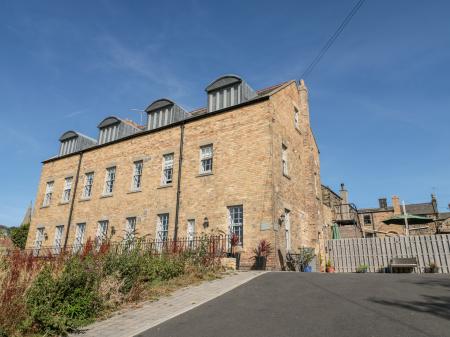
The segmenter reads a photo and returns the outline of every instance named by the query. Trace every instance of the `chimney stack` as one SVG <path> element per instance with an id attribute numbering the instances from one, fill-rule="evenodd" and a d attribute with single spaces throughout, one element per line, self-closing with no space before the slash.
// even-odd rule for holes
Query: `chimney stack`
<path id="1" fill-rule="evenodd" d="M 387 209 L 387 199 L 385 198 L 380 198 L 378 199 L 379 201 L 379 208 L 386 209 Z"/>
<path id="2" fill-rule="evenodd" d="M 397 196 L 392 196 L 392 204 L 394 211 L 394 215 L 398 215 L 402 214 L 402 210 L 401 212 L 399 197 Z"/>

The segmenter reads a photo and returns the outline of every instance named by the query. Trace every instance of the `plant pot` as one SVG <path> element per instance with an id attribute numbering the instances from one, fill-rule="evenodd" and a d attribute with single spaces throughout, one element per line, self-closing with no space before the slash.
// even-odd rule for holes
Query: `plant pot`
<path id="1" fill-rule="evenodd" d="M 312 266 L 308 266 L 310 265 L 306 266 L 303 268 L 303 272 L 312 272 Z"/>
<path id="2" fill-rule="evenodd" d="M 255 269 L 260 270 L 265 270 L 266 268 L 266 257 L 264 256 L 255 256 Z"/>
<path id="3" fill-rule="evenodd" d="M 329 273 L 334 273 L 335 272 L 335 268 L 331 266 L 330 267 L 326 267 L 326 272 Z"/>

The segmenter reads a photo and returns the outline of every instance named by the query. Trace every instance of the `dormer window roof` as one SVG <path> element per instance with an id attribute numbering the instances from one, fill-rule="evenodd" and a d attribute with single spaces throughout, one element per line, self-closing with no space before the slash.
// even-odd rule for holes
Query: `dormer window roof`
<path id="1" fill-rule="evenodd" d="M 96 140 L 92 138 L 82 134 L 71 130 L 66 132 L 59 138 L 60 144 L 59 156 L 61 156 L 80 151 L 89 147 L 93 146 L 97 144 Z"/>
<path id="2" fill-rule="evenodd" d="M 211 82 L 205 89 L 208 95 L 208 112 L 211 112 L 222 109 L 245 102 L 257 96 L 257 93 L 240 77 L 236 75 L 224 75 Z"/>
<path id="3" fill-rule="evenodd" d="M 142 131 L 142 128 L 138 125 L 128 120 L 123 120 L 114 116 L 109 116 L 99 123 L 98 128 L 100 129 L 98 143 L 101 144 L 107 143 L 116 140 L 136 133 Z"/>
<path id="4" fill-rule="evenodd" d="M 162 98 L 155 101 L 148 106 L 145 110 L 147 114 L 147 129 L 150 130 L 165 126 L 175 122 L 180 121 L 185 119 L 187 115 L 186 111 L 171 100 L 166 98 Z"/>

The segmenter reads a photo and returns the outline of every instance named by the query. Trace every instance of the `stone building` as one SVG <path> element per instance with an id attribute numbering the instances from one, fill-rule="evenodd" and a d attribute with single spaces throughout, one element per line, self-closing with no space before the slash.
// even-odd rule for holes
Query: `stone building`
<path id="1" fill-rule="evenodd" d="M 324 226 L 326 229 L 324 232 L 327 240 L 333 238 L 332 233 L 332 227 L 337 226 L 341 238 L 359 238 L 365 236 L 358 216 L 358 211 L 355 205 L 349 202 L 348 196 L 348 192 L 344 184 L 341 184 L 339 194 L 335 192 L 328 186 L 322 185 L 322 192 L 323 212 Z"/>
<path id="2" fill-rule="evenodd" d="M 239 238 L 242 253 L 241 265 L 251 265 L 253 250 L 261 239 L 268 239 L 276 252 L 269 261 L 271 267 L 281 268 L 286 251 L 306 247 L 320 248 L 322 217 L 319 151 L 310 126 L 308 92 L 304 82 L 289 81 L 258 91 L 253 90 L 241 77 L 226 74 L 206 86 L 207 107 L 187 113 L 181 106 L 169 99 L 158 99 L 147 107 L 147 123 L 145 127 L 116 117 L 105 118 L 98 126 L 99 134 L 96 140 L 73 131 L 66 132 L 62 135 L 59 155 L 44 161 L 37 194 L 27 247 L 36 249 L 48 246 L 65 247 L 82 245 L 88 238 L 99 240 L 110 237 L 112 241 L 119 241 L 131 233 L 136 236 L 164 240 L 171 238 L 192 237 L 201 233 L 235 233 Z"/>
<path id="3" fill-rule="evenodd" d="M 358 211 L 361 223 L 363 224 L 367 236 L 392 236 L 405 235 L 405 225 L 384 224 L 383 221 L 395 215 L 400 215 L 404 213 L 398 196 L 392 196 L 392 205 L 389 206 L 386 198 L 379 198 L 379 207 L 361 209 Z M 428 224 L 414 225 L 409 225 L 409 231 L 410 235 L 429 235 L 438 233 L 438 227 L 439 214 L 436 197 L 432 194 L 430 202 L 411 204 L 405 204 L 406 212 L 405 213 L 427 217 L 436 220 Z"/>

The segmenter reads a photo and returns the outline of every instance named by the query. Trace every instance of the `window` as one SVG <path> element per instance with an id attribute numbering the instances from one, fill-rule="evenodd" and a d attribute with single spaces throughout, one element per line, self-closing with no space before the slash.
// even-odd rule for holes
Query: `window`
<path id="1" fill-rule="evenodd" d="M 107 233 L 109 221 L 107 220 L 103 220 L 98 222 L 97 230 L 96 234 L 95 243 L 97 249 L 99 249 L 101 245 L 107 238 Z"/>
<path id="2" fill-rule="evenodd" d="M 201 146 L 200 149 L 200 173 L 210 173 L 212 172 L 213 164 L 213 146 L 214 145 L 210 144 L 209 145 Z"/>
<path id="3" fill-rule="evenodd" d="M 134 163 L 134 169 L 132 185 L 132 189 L 135 190 L 139 190 L 141 187 L 142 174 L 143 166 L 143 161 L 137 161 L 135 162 Z"/>
<path id="4" fill-rule="evenodd" d="M 285 227 L 286 241 L 286 249 L 287 251 L 291 251 L 291 233 L 290 214 L 290 210 L 286 209 L 285 208 L 284 215 L 285 219 L 284 220 Z"/>
<path id="5" fill-rule="evenodd" d="M 73 251 L 75 253 L 80 251 L 83 245 L 85 231 L 86 225 L 85 223 L 78 223 L 76 226 L 76 233 L 74 242 Z"/>
<path id="6" fill-rule="evenodd" d="M 283 144 L 282 145 L 282 169 L 283 175 L 288 176 L 288 157 L 287 146 Z"/>
<path id="7" fill-rule="evenodd" d="M 41 228 L 37 228 L 36 236 L 34 246 L 34 255 L 37 256 L 44 240 L 44 229 L 42 226 Z"/>
<path id="8" fill-rule="evenodd" d="M 64 188 L 63 191 L 62 202 L 69 202 L 70 198 L 71 191 L 72 185 L 73 177 L 67 177 L 69 178 L 65 178 Z"/>
<path id="9" fill-rule="evenodd" d="M 115 180 L 116 167 L 109 167 L 111 168 L 107 168 L 107 170 L 105 180 L 104 194 L 107 195 L 112 194 Z"/>
<path id="10" fill-rule="evenodd" d="M 92 172 L 85 174 L 84 185 L 82 196 L 84 198 L 90 198 L 92 194 L 92 187 L 93 185 L 94 173 Z"/>
<path id="11" fill-rule="evenodd" d="M 195 219 L 189 219 L 187 222 L 187 234 L 188 246 L 189 248 L 193 248 L 195 233 Z"/>
<path id="12" fill-rule="evenodd" d="M 56 226 L 54 241 L 54 254 L 60 254 L 62 245 L 62 239 L 64 227 L 63 225 L 58 225 L 60 226 Z"/>
<path id="13" fill-rule="evenodd" d="M 128 241 L 134 241 L 136 233 L 136 217 L 128 217 L 127 219 L 125 231 L 125 240 Z"/>
<path id="14" fill-rule="evenodd" d="M 171 154 L 167 154 L 163 156 L 163 167 L 162 184 L 165 185 L 172 183 L 173 175 L 173 160 L 174 156 L 173 153 Z"/>
<path id="15" fill-rule="evenodd" d="M 372 223 L 371 216 L 370 214 L 366 214 L 363 216 L 364 224 L 365 225 L 370 225 Z"/>
<path id="16" fill-rule="evenodd" d="M 294 123 L 296 128 L 299 128 L 299 112 L 297 108 L 295 106 L 294 109 Z"/>
<path id="17" fill-rule="evenodd" d="M 52 198 L 54 183 L 55 182 L 51 181 L 46 183 L 46 189 L 45 194 L 42 206 L 48 206 L 50 203 Z"/>
<path id="18" fill-rule="evenodd" d="M 230 234 L 233 235 L 233 234 L 237 236 L 238 238 L 238 244 L 241 245 L 243 244 L 243 206 L 241 205 L 237 205 L 239 206 L 234 206 L 228 207 L 229 215 L 229 224 Z"/>
<path id="19" fill-rule="evenodd" d="M 168 237 L 168 228 L 169 218 L 169 214 L 165 213 L 166 214 L 160 214 L 158 215 L 157 224 L 157 228 L 156 239 L 159 241 L 167 241 Z"/>

